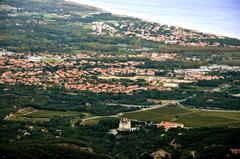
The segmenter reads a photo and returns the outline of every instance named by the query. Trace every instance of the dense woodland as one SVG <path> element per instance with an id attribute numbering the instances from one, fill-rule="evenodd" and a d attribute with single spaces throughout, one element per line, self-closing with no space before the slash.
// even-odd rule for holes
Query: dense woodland
<path id="1" fill-rule="evenodd" d="M 116 128 L 118 124 L 118 120 L 115 119 L 101 120 L 98 125 L 86 126 L 79 126 L 72 129 L 68 124 L 69 119 L 65 118 L 51 120 L 49 123 L 34 125 L 35 129 L 33 130 L 29 130 L 25 123 L 21 123 L 1 122 L 1 129 L 0 133 L 5 136 L 1 138 L 0 155 L 9 158 L 46 158 L 118 158 L 129 158 L 133 159 L 138 158 L 151 158 L 150 153 L 159 149 L 162 149 L 170 153 L 172 158 L 193 158 L 190 152 L 195 151 L 195 157 L 199 159 L 212 158 L 224 159 L 229 158 L 234 159 L 240 156 L 232 155 L 230 149 L 235 148 L 239 146 L 239 129 L 223 128 L 203 128 L 187 130 L 179 129 L 174 129 L 166 132 L 162 129 L 158 129 L 153 126 L 143 126 L 139 132 L 123 133 L 117 136 L 106 133 L 111 128 Z M 21 135 L 24 130 L 31 131 L 31 136 L 25 136 Z M 57 129 L 62 129 L 62 136 L 58 139 L 54 136 L 58 135 Z M 42 127 L 48 128 L 48 133 L 46 134 L 40 132 Z M 170 143 L 175 139 L 175 144 L 179 145 L 177 148 L 173 147 Z M 134 123 L 138 125 L 142 123 Z"/>

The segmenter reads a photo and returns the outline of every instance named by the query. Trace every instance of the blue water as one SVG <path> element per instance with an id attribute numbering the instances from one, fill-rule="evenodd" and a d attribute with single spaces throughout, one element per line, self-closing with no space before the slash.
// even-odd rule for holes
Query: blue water
<path id="1" fill-rule="evenodd" d="M 71 0 L 79 3 L 86 4 L 98 7 L 113 13 L 132 16 L 155 22 L 192 29 L 208 33 L 212 33 L 216 34 L 221 35 L 240 38 L 240 0 Z"/>

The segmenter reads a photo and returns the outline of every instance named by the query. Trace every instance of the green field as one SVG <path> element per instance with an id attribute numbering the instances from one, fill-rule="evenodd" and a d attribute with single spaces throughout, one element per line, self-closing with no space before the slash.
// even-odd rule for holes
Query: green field
<path id="1" fill-rule="evenodd" d="M 194 109 L 188 109 L 183 107 L 179 107 L 168 106 L 164 107 L 151 110 L 143 111 L 141 112 L 127 113 L 120 117 L 125 117 L 130 119 L 134 119 L 144 121 L 160 122 L 163 121 L 174 121 L 182 123 L 186 126 L 189 127 L 194 127 L 215 126 L 223 126 L 236 127 L 240 127 L 240 112 L 226 112 L 210 111 L 206 111 Z"/>
<path id="2" fill-rule="evenodd" d="M 114 119 L 114 117 L 101 117 L 97 118 L 88 120 L 83 120 L 81 123 L 81 125 L 94 125 L 99 123 L 99 121 L 109 119 Z"/>
<path id="3" fill-rule="evenodd" d="M 65 117 L 70 116 L 75 118 L 79 118 L 81 115 L 81 113 L 80 112 L 70 111 L 59 111 L 41 110 L 30 107 L 26 107 L 28 108 L 19 109 L 16 113 L 12 113 L 4 118 L 6 119 L 4 120 L 17 121 L 21 121 L 36 122 L 40 122 L 49 121 L 51 118 L 56 117 Z"/>

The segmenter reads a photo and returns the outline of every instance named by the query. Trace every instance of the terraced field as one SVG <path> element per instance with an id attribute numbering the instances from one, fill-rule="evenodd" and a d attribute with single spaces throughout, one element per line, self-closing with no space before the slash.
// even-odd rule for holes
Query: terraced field
<path id="1" fill-rule="evenodd" d="M 163 121 L 174 121 L 182 123 L 186 126 L 189 127 L 195 127 L 216 126 L 223 126 L 236 127 L 240 127 L 240 112 L 232 112 L 216 111 L 212 111 L 193 109 L 189 109 L 182 107 L 167 106 L 165 107 L 160 108 L 139 112 L 127 113 L 121 116 L 121 117 L 125 117 L 130 119 L 134 119 L 144 121 L 160 122 Z"/>

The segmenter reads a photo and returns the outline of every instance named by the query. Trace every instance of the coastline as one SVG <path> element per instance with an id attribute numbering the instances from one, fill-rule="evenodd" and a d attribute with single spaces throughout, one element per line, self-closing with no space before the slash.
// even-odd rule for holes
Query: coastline
<path id="1" fill-rule="evenodd" d="M 122 12 L 118 10 L 114 10 L 114 12 L 112 9 L 104 8 L 96 6 L 96 4 L 89 2 L 84 1 L 80 2 L 79 0 L 64 0 L 67 2 L 78 4 L 86 6 L 95 8 L 100 11 L 103 12 L 110 13 L 116 16 L 121 16 L 130 17 L 143 20 L 143 21 L 157 23 L 163 25 L 165 25 L 177 27 L 187 29 L 201 33 L 215 35 L 221 37 L 226 37 L 235 39 L 239 39 L 240 41 L 240 36 L 228 35 L 226 34 L 228 33 L 214 33 L 210 31 L 203 31 L 205 30 L 199 27 L 187 27 L 183 25 L 181 25 L 170 23 L 172 24 L 165 22 L 160 22 L 157 20 L 152 20 L 153 17 L 149 15 L 143 15 L 128 13 L 122 13 Z"/>

